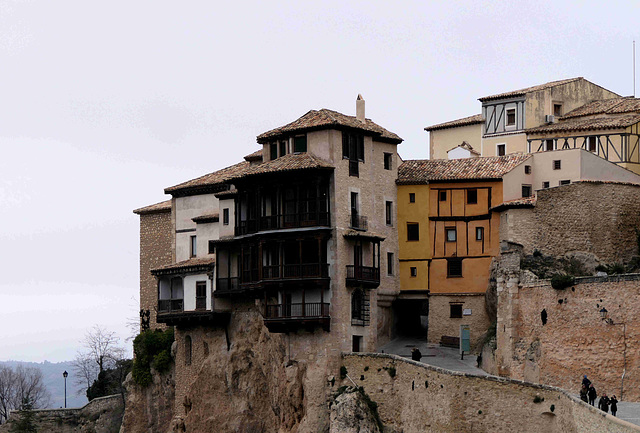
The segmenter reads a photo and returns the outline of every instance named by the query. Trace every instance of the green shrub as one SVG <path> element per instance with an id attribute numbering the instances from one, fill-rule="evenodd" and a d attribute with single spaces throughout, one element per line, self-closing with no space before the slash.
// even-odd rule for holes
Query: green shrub
<path id="1" fill-rule="evenodd" d="M 574 284 L 575 280 L 573 276 L 565 274 L 555 274 L 551 279 L 551 285 L 554 289 L 558 290 L 562 290 Z"/>
<path id="2" fill-rule="evenodd" d="M 534 403 L 540 403 L 544 401 L 544 398 L 537 395 L 536 395 L 533 400 Z"/>
<path id="3" fill-rule="evenodd" d="M 386 369 L 390 377 L 393 378 L 395 377 L 397 372 L 395 367 L 393 366 Z"/>
<path id="4" fill-rule="evenodd" d="M 619 263 L 614 263 L 610 265 L 609 264 L 607 272 L 612 275 L 617 274 L 622 274 L 626 272 L 625 266 L 623 264 Z"/>
<path id="5" fill-rule="evenodd" d="M 160 374 L 168 371 L 171 365 L 171 346 L 174 340 L 174 332 L 173 328 L 169 328 L 164 331 L 158 330 L 146 330 L 139 334 L 134 340 L 134 351 L 135 357 L 132 370 L 132 374 L 133 378 L 137 384 L 144 387 L 148 385 L 152 382 L 152 378 L 150 369 L 152 365 Z"/>

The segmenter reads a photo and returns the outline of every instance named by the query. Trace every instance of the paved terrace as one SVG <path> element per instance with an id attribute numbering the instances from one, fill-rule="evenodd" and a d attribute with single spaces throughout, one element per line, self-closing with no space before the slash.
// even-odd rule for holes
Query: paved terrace
<path id="1" fill-rule="evenodd" d="M 413 337 L 402 337 L 395 339 L 383 346 L 379 348 L 378 352 L 393 354 L 411 359 L 411 349 L 416 346 L 422 354 L 422 358 L 420 362 L 445 369 L 460 372 L 482 376 L 491 376 L 482 369 L 477 368 L 477 356 L 473 355 L 465 355 L 462 360 L 458 349 L 443 347 L 433 343 L 427 343 L 426 340 Z M 640 403 L 622 401 L 618 403 L 618 410 L 617 417 L 621 419 L 640 426 Z M 580 376 L 575 380 L 581 380 Z"/>

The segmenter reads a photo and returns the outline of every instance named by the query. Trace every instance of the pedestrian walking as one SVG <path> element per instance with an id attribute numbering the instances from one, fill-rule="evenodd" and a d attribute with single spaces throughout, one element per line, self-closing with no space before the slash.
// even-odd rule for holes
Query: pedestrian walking
<path id="1" fill-rule="evenodd" d="M 597 393 L 593 385 L 590 385 L 588 392 L 588 399 L 589 399 L 588 403 L 593 406 L 595 406 L 595 402 L 597 395 Z"/>
<path id="2" fill-rule="evenodd" d="M 421 352 L 415 347 L 414 347 L 411 352 L 411 354 L 412 360 L 416 361 L 420 361 L 420 360 L 422 356 Z"/>
<path id="3" fill-rule="evenodd" d="M 588 379 L 586 373 L 583 377 L 582 381 L 582 385 L 588 389 L 589 389 L 590 385 L 591 385 L 591 381 Z"/>
<path id="4" fill-rule="evenodd" d="M 598 406 L 599 409 L 606 413 L 608 413 L 609 405 L 610 402 L 608 397 L 607 397 L 606 393 L 603 393 L 599 401 Z"/>
<path id="5" fill-rule="evenodd" d="M 614 395 L 610 398 L 610 402 L 611 414 L 614 416 L 616 416 L 617 410 L 617 405 L 618 401 L 616 395 Z"/>
<path id="6" fill-rule="evenodd" d="M 580 397 L 582 401 L 587 402 L 588 402 L 588 388 L 583 385 L 580 391 Z"/>

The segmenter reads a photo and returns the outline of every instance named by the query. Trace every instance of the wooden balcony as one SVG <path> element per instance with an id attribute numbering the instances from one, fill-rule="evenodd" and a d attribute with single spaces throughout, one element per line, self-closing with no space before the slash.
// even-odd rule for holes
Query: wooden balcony
<path id="1" fill-rule="evenodd" d="M 329 278 L 329 264 L 313 263 L 308 264 L 288 264 L 282 265 L 262 266 L 262 280 L 302 279 Z"/>
<path id="2" fill-rule="evenodd" d="M 266 306 L 264 320 L 265 325 L 270 331 L 276 333 L 293 331 L 302 327 L 309 328 L 320 326 L 326 331 L 329 331 L 330 323 L 329 308 L 331 304 L 318 302 L 316 303 L 299 303 L 268 305 Z"/>
<path id="3" fill-rule="evenodd" d="M 170 326 L 180 326 L 200 324 L 215 325 L 223 325 L 229 322 L 230 313 L 224 312 L 206 310 L 206 298 L 196 297 L 196 310 L 184 310 L 184 299 L 176 299 L 158 300 L 157 318 L 157 322 L 166 324 Z"/>
<path id="4" fill-rule="evenodd" d="M 215 294 L 232 293 L 239 290 L 239 283 L 240 277 L 226 277 L 224 278 L 218 278 L 216 286 Z"/>
<path id="5" fill-rule="evenodd" d="M 263 216 L 258 219 L 245 220 L 239 221 L 235 229 L 235 235 L 238 236 L 255 233 L 263 231 L 321 226 L 330 226 L 330 217 L 329 212 L 322 211 L 316 212 L 302 212 L 298 213 Z"/>
<path id="6" fill-rule="evenodd" d="M 184 302 L 182 298 L 178 299 L 164 299 L 158 300 L 158 308 L 157 310 L 158 314 L 164 313 L 179 312 L 183 311 Z"/>
<path id="7" fill-rule="evenodd" d="M 291 264 L 262 266 L 262 278 L 260 278 L 260 269 L 253 269 L 242 271 L 242 277 L 218 278 L 216 289 L 214 293 L 217 296 L 223 296 L 243 293 L 252 290 L 260 290 L 275 283 L 291 282 L 305 280 L 329 280 L 329 265 L 322 263 L 308 263 L 306 264 Z"/>
<path id="8" fill-rule="evenodd" d="M 351 265 L 347 265 L 346 268 L 347 272 L 346 281 L 347 286 L 360 286 L 372 288 L 378 287 L 380 283 L 380 269 L 376 267 L 359 266 Z"/>

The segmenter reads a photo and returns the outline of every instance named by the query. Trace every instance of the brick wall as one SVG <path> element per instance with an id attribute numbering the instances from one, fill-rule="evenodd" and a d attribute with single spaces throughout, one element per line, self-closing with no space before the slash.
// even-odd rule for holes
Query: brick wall
<path id="1" fill-rule="evenodd" d="M 171 212 L 168 210 L 163 212 L 142 214 L 140 216 L 140 308 L 146 310 L 150 310 L 151 314 L 150 323 L 152 328 L 161 327 L 165 326 L 156 324 L 157 292 L 157 284 L 156 279 L 150 272 L 150 270 L 172 262 L 172 243 L 173 239 L 172 232 Z"/>
<path id="2" fill-rule="evenodd" d="M 349 376 L 358 386 L 362 386 L 371 399 L 377 403 L 381 419 L 386 426 L 392 426 L 396 431 L 419 432 L 542 432 L 638 432 L 640 428 L 601 412 L 559 389 L 547 386 L 530 384 L 502 378 L 482 377 L 449 371 L 386 354 L 343 354 L 343 363 Z M 342 385 L 353 385 L 349 379 L 344 379 Z M 544 400 L 539 403 L 533 403 L 536 396 Z M 341 384 L 336 383 L 334 390 Z"/>
<path id="3" fill-rule="evenodd" d="M 571 251 L 581 251 L 593 253 L 605 262 L 617 262 L 628 259 L 638 252 L 635 230 L 640 227 L 640 186 L 635 185 L 594 182 L 580 182 L 572 184 L 537 191 L 537 201 L 534 209 L 512 209 L 503 212 L 501 220 L 501 239 L 519 243 L 525 247 L 525 253 L 530 253 L 535 249 L 550 255 L 562 255 Z"/>

